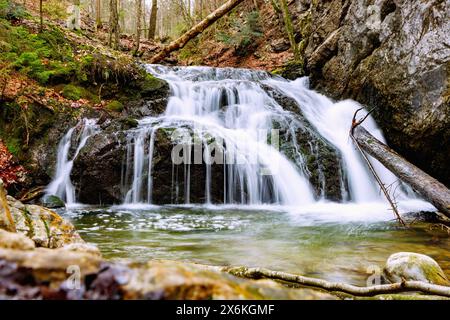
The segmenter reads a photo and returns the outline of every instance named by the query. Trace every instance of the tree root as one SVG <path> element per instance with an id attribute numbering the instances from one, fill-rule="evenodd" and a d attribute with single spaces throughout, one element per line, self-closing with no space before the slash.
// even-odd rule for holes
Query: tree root
<path id="1" fill-rule="evenodd" d="M 450 297 L 450 287 L 432 284 L 420 281 L 405 281 L 398 283 L 378 285 L 367 287 L 360 287 L 348 284 L 336 282 L 330 282 L 325 280 L 307 277 L 299 275 L 276 271 L 263 268 L 233 267 L 218 267 L 220 271 L 228 273 L 238 277 L 254 279 L 262 279 L 262 278 L 282 281 L 294 284 L 319 288 L 328 291 L 342 292 L 356 296 L 366 297 L 384 294 L 390 294 L 415 291 L 431 295 Z"/>

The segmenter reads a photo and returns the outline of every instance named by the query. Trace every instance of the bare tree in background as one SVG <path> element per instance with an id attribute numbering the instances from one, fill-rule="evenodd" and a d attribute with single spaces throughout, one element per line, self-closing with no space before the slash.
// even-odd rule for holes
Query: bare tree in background
<path id="1" fill-rule="evenodd" d="M 95 0 L 95 22 L 96 28 L 97 30 L 102 28 L 101 13 L 101 0 Z"/>
<path id="2" fill-rule="evenodd" d="M 142 5 L 142 0 L 136 0 L 136 34 L 134 54 L 136 55 L 138 53 L 140 46 L 141 26 Z"/>
<path id="3" fill-rule="evenodd" d="M 119 48 L 119 21 L 117 4 L 117 0 L 110 0 L 110 21 L 109 40 L 109 44 L 112 48 L 117 49 Z"/>
<path id="4" fill-rule="evenodd" d="M 148 39 L 150 40 L 154 40 L 155 38 L 156 26 L 157 22 L 158 2 L 157 0 L 152 0 L 152 4 L 150 17 L 149 22 Z"/>
<path id="5" fill-rule="evenodd" d="M 43 30 L 43 0 L 40 0 L 39 5 L 40 22 L 40 32 L 44 31 Z"/>

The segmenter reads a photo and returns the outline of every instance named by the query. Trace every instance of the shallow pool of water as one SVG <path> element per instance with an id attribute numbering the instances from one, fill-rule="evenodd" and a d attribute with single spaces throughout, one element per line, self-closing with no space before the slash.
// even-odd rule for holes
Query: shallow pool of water
<path id="1" fill-rule="evenodd" d="M 359 285 L 365 285 L 370 274 L 368 270 L 381 269 L 390 254 L 401 251 L 409 251 L 426 254 L 437 260 L 447 274 L 450 275 L 450 237 L 445 231 L 435 229 L 429 224 L 415 223 L 408 229 L 400 228 L 396 222 L 391 220 L 366 221 L 346 219 L 314 219 L 314 216 L 303 216 L 263 207 L 247 210 L 240 208 L 210 207 L 162 206 L 164 207 L 108 208 L 84 208 L 67 210 L 61 213 L 72 221 L 84 239 L 99 246 L 106 259 L 131 259 L 135 260 L 170 259 L 217 265 L 235 265 L 258 266 Z"/>

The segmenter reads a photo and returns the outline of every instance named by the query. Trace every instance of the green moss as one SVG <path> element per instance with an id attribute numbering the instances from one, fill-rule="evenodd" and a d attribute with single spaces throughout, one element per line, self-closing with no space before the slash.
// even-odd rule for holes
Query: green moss
<path id="1" fill-rule="evenodd" d="M 7 147 L 9 152 L 15 156 L 18 157 L 21 151 L 21 143 L 19 139 L 15 138 L 10 138 L 6 140 L 6 147 Z"/>
<path id="2" fill-rule="evenodd" d="M 24 18 L 28 16 L 28 13 L 27 13 L 22 5 L 14 2 L 10 0 L 0 0 L 0 18 L 4 18 L 10 20 L 19 20 Z"/>
<path id="3" fill-rule="evenodd" d="M 49 247 L 50 249 L 51 239 L 52 237 L 50 229 L 48 225 L 48 222 L 44 219 L 45 218 L 41 216 L 40 219 L 42 222 L 44 226 L 45 230 L 48 240 L 47 247 Z"/>
<path id="4" fill-rule="evenodd" d="M 163 86 L 163 82 L 161 80 L 146 72 L 141 86 L 144 91 L 151 91 L 156 90 L 162 87 Z"/>
<path id="5" fill-rule="evenodd" d="M 271 72 L 274 74 L 279 75 L 287 79 L 294 80 L 305 75 L 304 70 L 304 66 L 302 61 L 289 61 L 284 65 L 280 68 L 276 69 Z"/>
<path id="6" fill-rule="evenodd" d="M 34 235 L 34 229 L 33 222 L 31 216 L 31 214 L 26 206 L 20 211 L 22 211 L 25 222 L 28 228 L 27 236 L 31 239 Z"/>
<path id="7" fill-rule="evenodd" d="M 69 84 L 69 85 L 64 86 L 62 93 L 63 97 L 64 97 L 67 99 L 73 100 L 76 101 L 82 98 L 83 90 L 83 89 L 74 85 Z"/>
<path id="8" fill-rule="evenodd" d="M 106 107 L 107 110 L 115 112 L 122 112 L 124 107 L 122 103 L 116 100 L 112 100 L 114 101 L 109 102 Z"/>
<path id="9" fill-rule="evenodd" d="M 138 121 L 135 119 L 130 117 L 126 117 L 121 119 L 120 120 L 120 121 L 122 124 L 124 128 L 124 129 L 128 130 L 129 129 L 134 128 L 138 126 Z"/>

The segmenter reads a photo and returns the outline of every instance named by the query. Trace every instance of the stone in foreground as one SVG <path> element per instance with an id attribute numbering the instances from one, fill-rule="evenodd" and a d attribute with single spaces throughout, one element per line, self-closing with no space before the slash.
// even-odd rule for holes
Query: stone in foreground
<path id="1" fill-rule="evenodd" d="M 448 286 L 450 285 L 450 283 L 443 271 L 437 262 L 429 256 L 421 254 L 408 252 L 400 252 L 391 255 L 387 261 L 384 270 L 385 275 L 388 280 L 394 283 L 404 280 L 422 281 L 434 284 Z"/>

